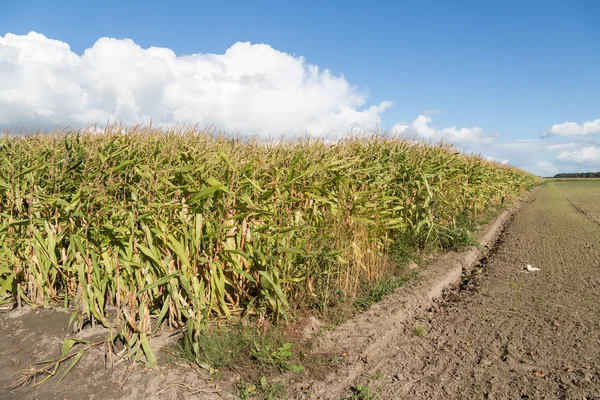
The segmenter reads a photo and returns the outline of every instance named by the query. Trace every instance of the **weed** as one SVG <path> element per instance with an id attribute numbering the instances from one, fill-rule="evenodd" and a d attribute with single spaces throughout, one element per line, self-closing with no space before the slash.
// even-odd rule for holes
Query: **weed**
<path id="1" fill-rule="evenodd" d="M 264 344 L 254 343 L 254 346 L 251 352 L 252 357 L 259 366 L 265 368 L 270 368 L 277 367 L 282 372 L 299 372 L 304 371 L 304 366 L 290 361 L 294 358 L 294 354 L 291 350 L 291 343 L 285 343 L 273 351 L 269 344 Z"/>
<path id="2" fill-rule="evenodd" d="M 256 390 L 257 388 L 255 384 L 249 383 L 247 382 L 242 378 L 241 377 L 239 381 L 235 383 L 235 387 L 237 390 L 238 397 L 242 400 L 250 400 L 255 393 L 256 395 Z"/>
<path id="3" fill-rule="evenodd" d="M 228 327 L 208 329 L 201 333 L 192 343 L 185 335 L 178 344 L 177 352 L 180 357 L 190 362 L 195 362 L 207 369 L 228 368 L 250 359 L 261 369 L 277 368 L 282 372 L 299 372 L 304 370 L 304 366 L 294 361 L 299 358 L 293 353 L 291 343 L 283 343 L 283 336 L 275 331 L 264 334 L 259 333 L 257 329 L 238 325 Z M 200 349 L 200 354 L 197 358 L 192 348 L 193 343 L 197 343 Z"/>
<path id="4" fill-rule="evenodd" d="M 199 334 L 198 334 L 193 343 L 186 335 L 181 339 L 178 345 L 179 356 L 191 362 L 197 362 L 200 364 L 205 364 L 215 369 L 223 367 L 228 367 L 236 363 L 240 358 L 247 357 L 252 343 L 259 336 L 255 330 L 239 325 L 227 327 L 207 329 Z M 195 342 L 199 346 L 200 352 L 197 356 L 193 348 Z"/>
<path id="5" fill-rule="evenodd" d="M 375 370 L 375 371 L 365 374 L 365 376 L 371 380 L 379 380 L 384 378 L 384 373 L 379 370 Z"/>
<path id="6" fill-rule="evenodd" d="M 427 328 L 424 326 L 416 323 L 413 329 L 413 335 L 419 337 L 424 337 L 427 333 Z"/>
<path id="7" fill-rule="evenodd" d="M 359 384 L 351 388 L 351 396 L 346 398 L 349 400 L 369 400 L 376 399 L 375 394 L 371 390 L 369 386 L 365 384 Z"/>
<path id="8" fill-rule="evenodd" d="M 414 280 L 418 278 L 418 272 L 412 271 L 411 273 L 405 276 L 393 277 L 389 279 L 384 279 L 373 285 L 372 285 L 364 295 L 358 297 L 353 304 L 357 310 L 361 311 L 365 310 L 372 305 L 382 300 L 384 296 L 392 293 L 406 282 L 410 280 Z"/>
<path id="9" fill-rule="evenodd" d="M 348 360 L 347 357 L 341 356 L 336 356 L 330 359 L 332 360 L 329 361 L 329 365 L 334 366 L 341 364 L 346 364 Z"/>
<path id="10" fill-rule="evenodd" d="M 408 230 L 401 230 L 403 231 L 398 231 L 394 237 L 393 243 L 390 249 L 390 255 L 400 268 L 405 267 L 412 260 L 417 260 L 420 258 L 419 253 L 419 244 L 416 237 Z"/>
<path id="11" fill-rule="evenodd" d="M 248 383 L 242 377 L 235 385 L 239 398 L 242 400 L 258 399 L 265 400 L 273 400 L 285 398 L 285 387 L 281 384 L 272 384 L 268 383 L 267 379 L 264 375 L 257 383 Z"/>

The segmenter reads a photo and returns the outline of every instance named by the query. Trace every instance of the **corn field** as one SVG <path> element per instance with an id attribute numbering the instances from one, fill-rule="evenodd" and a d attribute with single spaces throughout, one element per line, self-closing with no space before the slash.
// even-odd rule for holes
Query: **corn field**
<path id="1" fill-rule="evenodd" d="M 487 210 L 499 206 L 535 185 L 538 178 L 517 169 L 462 154 L 447 145 L 431 146 L 374 135 L 368 138 L 350 138 L 334 143 L 308 139 L 269 145 L 256 140 L 230 138 L 191 130 L 163 131 L 147 128 L 121 133 L 91 134 L 79 130 L 29 135 L 7 134 L 0 137 L 0 301 L 43 307 L 59 304 L 77 311 L 81 321 L 118 327 L 129 347 L 139 346 L 149 357 L 148 338 L 163 324 L 176 328 L 186 327 L 190 337 L 200 332 L 211 319 L 253 313 L 278 317 L 299 306 L 323 301 L 338 291 L 352 297 L 361 283 L 378 280 L 386 267 L 386 256 L 398 235 L 409 235 L 421 246 L 438 246 L 460 217 L 475 219 Z M 118 318 L 106 317 L 112 311 Z"/>

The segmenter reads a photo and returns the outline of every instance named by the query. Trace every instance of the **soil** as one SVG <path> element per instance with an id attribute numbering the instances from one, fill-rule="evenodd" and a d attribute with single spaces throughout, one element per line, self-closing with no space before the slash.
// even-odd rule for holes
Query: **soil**
<path id="1" fill-rule="evenodd" d="M 205 371 L 181 361 L 174 360 L 160 350 L 177 338 L 166 335 L 152 339 L 151 344 L 158 356 L 160 368 L 154 369 L 144 368 L 142 364 L 123 363 L 115 365 L 113 369 L 106 367 L 105 350 L 100 346 L 85 353 L 78 365 L 60 383 L 56 382 L 65 370 L 65 366 L 61 367 L 52 379 L 36 387 L 32 386 L 13 387 L 20 377 L 21 371 L 30 368 L 37 362 L 60 357 L 60 351 L 63 341 L 70 337 L 77 337 L 93 342 L 103 341 L 110 333 L 104 328 L 87 329 L 77 334 L 70 333 L 69 327 L 69 314 L 59 310 L 38 310 L 26 309 L 20 312 L 0 313 L 0 335 L 2 342 L 0 349 L 0 400 L 88 399 L 101 400 L 124 399 L 132 400 L 143 399 L 220 399 L 223 389 L 211 379 Z"/>
<path id="2" fill-rule="evenodd" d="M 570 182 L 549 183 L 532 194 L 518 210 L 506 212 L 484 231 L 480 240 L 492 249 L 478 262 L 479 252 L 474 249 L 445 255 L 425 269 L 419 268 L 420 280 L 400 289 L 369 309 L 332 331 L 324 333 L 318 321 L 312 321 L 304 335 L 320 334 L 312 351 L 326 361 L 327 366 L 315 373 L 308 362 L 306 373 L 289 374 L 281 379 L 289 398 L 339 399 L 351 396 L 354 387 L 355 398 L 367 398 L 367 391 L 382 399 L 600 399 L 600 222 L 600 185 L 570 186 Z M 55 379 L 36 387 L 6 388 L 19 377 L 18 372 L 36 361 L 59 356 L 62 342 L 72 335 L 67 329 L 69 314 L 54 310 L 29 310 L 21 313 L 0 313 L 0 399 L 210 399 L 234 397 L 232 380 L 217 383 L 203 370 L 178 361 L 158 350 L 160 368 L 152 370 L 142 366 L 123 363 L 110 370 L 104 367 L 104 352 L 100 347 L 90 351 L 59 385 Z M 88 340 L 102 340 L 107 334 L 101 330 L 88 330 L 83 332 Z M 526 273 L 528 263 L 541 270 Z M 167 335 L 162 339 L 163 345 L 174 339 Z M 152 344 L 156 349 L 160 338 Z"/>

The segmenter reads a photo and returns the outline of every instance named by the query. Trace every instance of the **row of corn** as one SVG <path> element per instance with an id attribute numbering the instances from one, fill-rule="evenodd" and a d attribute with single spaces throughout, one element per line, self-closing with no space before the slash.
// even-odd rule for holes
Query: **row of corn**
<path id="1" fill-rule="evenodd" d="M 269 144 L 251 139 L 226 137 L 191 130 L 161 131 L 148 128 L 126 132 L 97 134 L 69 131 L 30 135 L 6 134 L 0 137 L 0 300 L 43 307 L 59 303 L 77 311 L 81 322 L 117 325 L 127 344 L 149 354 L 147 338 L 163 324 L 186 329 L 191 337 L 202 330 L 210 319 L 250 313 L 279 317 L 300 304 L 316 304 L 339 292 L 351 297 L 362 283 L 380 279 L 387 265 L 386 256 L 398 235 L 408 235 L 421 246 L 437 246 L 461 216 L 473 219 L 535 185 L 537 178 L 520 170 L 459 153 L 447 145 L 432 146 L 380 136 L 345 139 L 334 143 L 309 139 Z"/>

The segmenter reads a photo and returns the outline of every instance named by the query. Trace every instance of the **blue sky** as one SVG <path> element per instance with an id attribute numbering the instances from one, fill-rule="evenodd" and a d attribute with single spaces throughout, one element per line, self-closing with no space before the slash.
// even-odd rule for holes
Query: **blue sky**
<path id="1" fill-rule="evenodd" d="M 351 88 L 339 88 L 340 94 L 322 107 L 335 107 L 336 100 L 358 111 L 390 101 L 392 105 L 367 115 L 357 114 L 347 119 L 349 125 L 365 128 L 375 120 L 384 128 L 402 127 L 403 131 L 426 139 L 457 138 L 451 127 L 470 129 L 462 136 L 480 138 L 471 142 L 458 140 L 458 147 L 498 159 L 542 175 L 565 171 L 600 170 L 600 128 L 593 124 L 584 129 L 584 123 L 600 120 L 600 1 L 386 1 L 375 2 L 357 1 L 170 1 L 22 1 L 5 0 L 0 3 L 0 37 L 8 34 L 25 35 L 32 31 L 69 45 L 71 51 L 81 56 L 101 38 L 131 39 L 144 50 L 152 46 L 171 49 L 177 56 L 201 53 L 222 55 L 236 43 L 267 44 L 274 50 L 295 57 L 304 57 L 304 62 L 330 71 L 334 77 L 342 77 Z M 56 117 L 48 123 L 74 122 L 59 117 L 62 105 L 45 112 L 29 113 L 15 120 L 0 115 L 0 124 L 45 124 L 42 118 Z M 288 129 L 276 121 L 264 127 L 254 120 L 258 129 Z M 298 118 L 298 129 L 303 130 L 317 118 Z M 57 91 L 40 96 L 48 102 L 60 95 Z M 196 100 L 196 106 L 214 110 L 214 105 Z M 233 107 L 217 113 L 236 118 Z M 256 50 L 238 50 L 247 57 L 255 57 Z M 311 125 L 327 129 L 327 118 Z M 245 116 L 240 124 L 223 127 L 238 130 L 249 117 Z M 419 125 L 416 120 L 425 113 L 429 121 Z M 353 102 L 352 96 L 362 96 L 363 106 Z M 30 105 L 12 102 L 13 109 Z M 246 63 L 241 55 L 233 61 L 220 61 Z M 116 57 L 110 50 L 106 50 L 106 58 Z M 566 121 L 578 125 L 567 130 Z M 554 134 L 549 135 L 553 125 L 559 125 Z M 299 86 L 296 97 L 304 95 Z"/>

